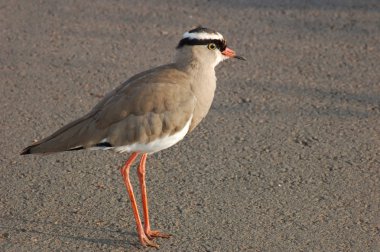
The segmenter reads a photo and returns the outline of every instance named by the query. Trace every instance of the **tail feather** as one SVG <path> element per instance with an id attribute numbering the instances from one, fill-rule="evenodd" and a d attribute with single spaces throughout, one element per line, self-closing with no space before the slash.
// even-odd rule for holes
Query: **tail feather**
<path id="1" fill-rule="evenodd" d="M 79 119 L 68 124 L 57 131 L 50 136 L 32 145 L 25 148 L 20 154 L 21 155 L 33 154 L 42 153 L 50 153 L 74 150 L 84 149 L 91 146 L 96 144 L 103 138 L 103 134 L 96 127 L 95 123 L 92 123 L 88 120 L 92 120 L 91 117 L 86 116 Z"/>
<path id="2" fill-rule="evenodd" d="M 31 148 L 34 146 L 29 146 L 25 148 L 24 148 L 22 152 L 19 154 L 22 155 L 31 154 Z"/>

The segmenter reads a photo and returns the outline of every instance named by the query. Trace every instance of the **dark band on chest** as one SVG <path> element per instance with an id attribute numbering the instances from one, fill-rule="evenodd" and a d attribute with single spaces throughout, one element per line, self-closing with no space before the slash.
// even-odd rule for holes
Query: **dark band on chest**
<path id="1" fill-rule="evenodd" d="M 195 45 L 207 45 L 211 43 L 214 43 L 218 49 L 222 52 L 226 49 L 227 45 L 225 40 L 213 39 L 199 39 L 183 38 L 179 43 L 177 47 L 177 49 L 181 48 L 186 45 L 190 46 Z"/>

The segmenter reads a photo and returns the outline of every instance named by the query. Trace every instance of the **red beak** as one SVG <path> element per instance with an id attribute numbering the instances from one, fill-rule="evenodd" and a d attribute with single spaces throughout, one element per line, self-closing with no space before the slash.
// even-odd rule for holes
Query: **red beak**
<path id="1" fill-rule="evenodd" d="M 247 60 L 244 57 L 236 55 L 235 51 L 227 47 L 226 48 L 222 53 L 224 55 L 230 58 L 234 58 L 242 60 Z"/>
<path id="2" fill-rule="evenodd" d="M 234 52 L 232 49 L 231 49 L 227 47 L 226 48 L 222 53 L 224 55 L 231 58 L 235 56 L 236 56 L 235 50 Z"/>

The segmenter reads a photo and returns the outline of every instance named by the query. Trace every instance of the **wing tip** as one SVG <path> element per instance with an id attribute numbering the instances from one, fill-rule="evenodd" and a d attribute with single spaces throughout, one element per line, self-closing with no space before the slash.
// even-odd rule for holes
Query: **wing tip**
<path id="1" fill-rule="evenodd" d="M 32 146 L 27 146 L 29 147 L 24 148 L 20 154 L 21 155 L 33 154 L 31 152 Z"/>

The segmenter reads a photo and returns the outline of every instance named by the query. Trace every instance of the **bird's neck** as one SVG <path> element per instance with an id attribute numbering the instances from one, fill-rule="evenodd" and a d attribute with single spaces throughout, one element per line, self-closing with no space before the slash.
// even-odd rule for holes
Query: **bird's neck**
<path id="1" fill-rule="evenodd" d="M 190 78 L 195 80 L 191 81 L 192 85 L 197 86 L 194 88 L 200 89 L 205 87 L 202 83 L 206 85 L 206 87 L 211 85 L 214 90 L 215 88 L 215 84 L 216 80 L 215 73 L 215 65 L 212 61 L 211 63 L 209 58 L 205 58 L 200 52 L 195 49 L 191 47 L 185 47 L 178 50 L 175 60 L 175 64 L 177 68 L 189 74 Z"/>
<path id="2" fill-rule="evenodd" d="M 195 53 L 188 49 L 177 53 L 177 55 L 175 63 L 177 67 L 188 74 L 191 79 L 190 82 L 190 87 L 197 99 L 197 104 L 194 113 L 190 129 L 191 130 L 205 117 L 211 106 L 213 99 L 216 87 L 216 79 L 215 72 L 213 64 L 204 60 Z"/>

